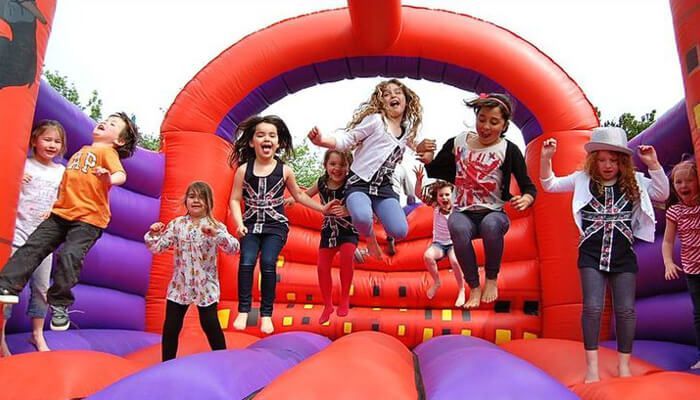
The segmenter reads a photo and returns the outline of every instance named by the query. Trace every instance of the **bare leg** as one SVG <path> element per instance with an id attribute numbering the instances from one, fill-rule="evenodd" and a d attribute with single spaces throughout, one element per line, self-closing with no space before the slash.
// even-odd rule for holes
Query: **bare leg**
<path id="1" fill-rule="evenodd" d="M 367 238 L 367 248 L 370 256 L 376 259 L 381 260 L 384 256 L 375 234 L 373 230 Z"/>
<path id="2" fill-rule="evenodd" d="M 266 317 L 261 317 L 261 332 L 265 334 L 270 334 L 274 332 L 274 325 L 273 325 L 271 317 L 270 317 L 264 316 Z"/>
<path id="3" fill-rule="evenodd" d="M 458 292 L 458 296 L 455 303 L 455 307 L 462 307 L 465 303 L 465 284 L 463 272 L 460 267 L 453 248 L 448 251 L 448 258 L 457 284 Z"/>
<path id="4" fill-rule="evenodd" d="M 43 332 L 44 322 L 44 318 L 32 318 L 32 335 L 29 340 L 31 344 L 35 346 L 37 350 L 41 352 L 50 351 L 50 349 L 47 344 Z"/>
<path id="5" fill-rule="evenodd" d="M 234 321 L 233 325 L 236 330 L 243 330 L 246 328 L 247 324 L 248 317 L 248 313 L 240 313 L 240 311 Z"/>
<path id="6" fill-rule="evenodd" d="M 441 285 L 441 283 L 438 271 L 437 264 L 436 260 L 443 257 L 442 250 L 430 245 L 424 254 L 424 261 L 426 268 L 430 275 L 433 281 L 432 286 L 428 289 L 427 294 L 428 299 L 432 299 Z"/>
<path id="7" fill-rule="evenodd" d="M 618 363 L 619 377 L 631 377 L 632 375 L 630 368 L 630 362 L 631 354 L 627 353 L 618 353 Z"/>
<path id="8" fill-rule="evenodd" d="M 5 335 L 6 320 L 3 320 L 2 324 L 2 328 L 0 332 L 0 356 L 3 357 L 7 357 L 11 356 L 11 353 L 8 347 L 6 342 Z M 0 309 L 4 308 L 0 305 Z"/>
<path id="9" fill-rule="evenodd" d="M 591 383 L 600 381 L 598 363 L 598 350 L 586 350 L 586 360 L 587 368 L 584 383 Z"/>
<path id="10" fill-rule="evenodd" d="M 497 283 L 496 279 L 485 279 L 484 291 L 481 300 L 486 303 L 490 303 L 494 301 L 498 298 L 498 292 Z"/>

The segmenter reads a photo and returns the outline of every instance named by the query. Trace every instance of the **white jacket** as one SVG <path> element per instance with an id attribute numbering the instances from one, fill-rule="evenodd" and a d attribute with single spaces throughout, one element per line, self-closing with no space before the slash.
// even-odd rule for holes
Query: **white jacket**
<path id="1" fill-rule="evenodd" d="M 335 149 L 342 151 L 347 151 L 358 145 L 354 153 L 354 159 L 350 169 L 365 182 L 370 181 L 373 175 L 390 155 L 396 146 L 400 146 L 402 152 L 405 150 L 407 133 L 399 139 L 387 131 L 387 126 L 381 114 L 375 113 L 367 116 L 356 126 L 351 129 L 335 135 L 336 143 Z"/>
<path id="2" fill-rule="evenodd" d="M 661 202 L 665 201 L 669 195 L 669 181 L 663 169 L 648 171 L 651 179 L 647 178 L 640 172 L 635 173 L 637 184 L 640 189 L 640 201 L 635 202 L 632 213 L 632 230 L 635 237 L 648 242 L 654 242 L 655 219 L 652 201 Z M 587 205 L 594 196 L 589 190 L 590 178 L 584 171 L 578 171 L 564 177 L 557 177 L 553 175 L 546 179 L 541 179 L 543 189 L 547 192 L 574 192 L 572 206 L 575 222 L 579 230 L 583 234 L 581 219 L 581 209 Z"/>

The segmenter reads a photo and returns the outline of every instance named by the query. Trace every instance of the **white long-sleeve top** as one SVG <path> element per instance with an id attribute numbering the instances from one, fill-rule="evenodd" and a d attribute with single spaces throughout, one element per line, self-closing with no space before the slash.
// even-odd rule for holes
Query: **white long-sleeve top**
<path id="1" fill-rule="evenodd" d="M 405 150 L 407 133 L 398 139 L 387 130 L 387 125 L 381 113 L 367 115 L 357 126 L 349 130 L 343 131 L 335 135 L 336 143 L 336 149 L 342 151 L 347 151 L 358 145 L 354 154 L 354 159 L 350 169 L 364 181 L 370 181 L 373 175 L 390 155 L 396 146 L 400 146 L 402 152 Z M 408 126 L 404 131 L 408 131 Z"/>
<path id="2" fill-rule="evenodd" d="M 669 181 L 663 169 L 648 171 L 651 179 L 647 178 L 640 172 L 635 172 L 635 178 L 640 191 L 639 201 L 635 202 L 632 213 L 632 230 L 635 237 L 648 242 L 654 242 L 655 220 L 652 201 L 661 202 L 665 201 L 669 195 Z M 590 191 L 590 176 L 583 171 L 578 171 L 564 177 L 557 177 L 553 175 L 546 179 L 541 179 L 543 189 L 547 192 L 574 192 L 572 206 L 575 222 L 579 230 L 583 234 L 582 226 L 581 209 L 587 205 L 592 199 L 593 195 Z"/>

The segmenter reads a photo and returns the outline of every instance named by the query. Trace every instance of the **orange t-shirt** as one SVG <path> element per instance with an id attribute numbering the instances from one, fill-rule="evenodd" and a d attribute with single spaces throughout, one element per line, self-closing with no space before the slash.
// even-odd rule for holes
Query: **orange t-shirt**
<path id="1" fill-rule="evenodd" d="M 58 197 L 51 212 L 69 221 L 81 221 L 104 229 L 108 225 L 111 215 L 109 204 L 109 192 L 111 185 L 103 183 L 94 173 L 95 167 L 102 167 L 109 170 L 111 174 L 121 171 L 125 172 L 116 150 L 111 147 L 91 146 L 84 146 L 69 159 L 59 190 Z"/>

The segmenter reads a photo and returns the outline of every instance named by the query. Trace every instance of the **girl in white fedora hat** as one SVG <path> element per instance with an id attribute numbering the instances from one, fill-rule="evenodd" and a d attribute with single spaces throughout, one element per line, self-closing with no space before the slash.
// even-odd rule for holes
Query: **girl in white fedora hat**
<path id="1" fill-rule="evenodd" d="M 633 150 L 627 147 L 627 135 L 623 129 L 614 127 L 594 128 L 590 141 L 583 146 L 588 154 L 583 169 L 564 177 L 553 176 L 551 160 L 556 150 L 557 143 L 555 138 L 545 139 L 541 154 L 540 179 L 545 192 L 574 192 L 572 204 L 574 218 L 581 234 L 578 259 L 583 295 L 582 326 L 587 365 L 584 383 L 599 381 L 598 362 L 598 342 L 601 314 L 604 307 L 605 288 L 608 281 L 611 286 L 616 323 L 616 331 L 620 377 L 631 376 L 629 364 L 635 330 L 636 316 L 634 307 L 636 282 L 637 262 L 632 245 L 635 237 L 650 242 L 654 241 L 655 222 L 652 201 L 663 202 L 669 197 L 669 182 L 652 146 L 642 145 L 637 148 L 641 160 L 648 168 L 650 179 L 635 171 L 632 159 Z"/>

